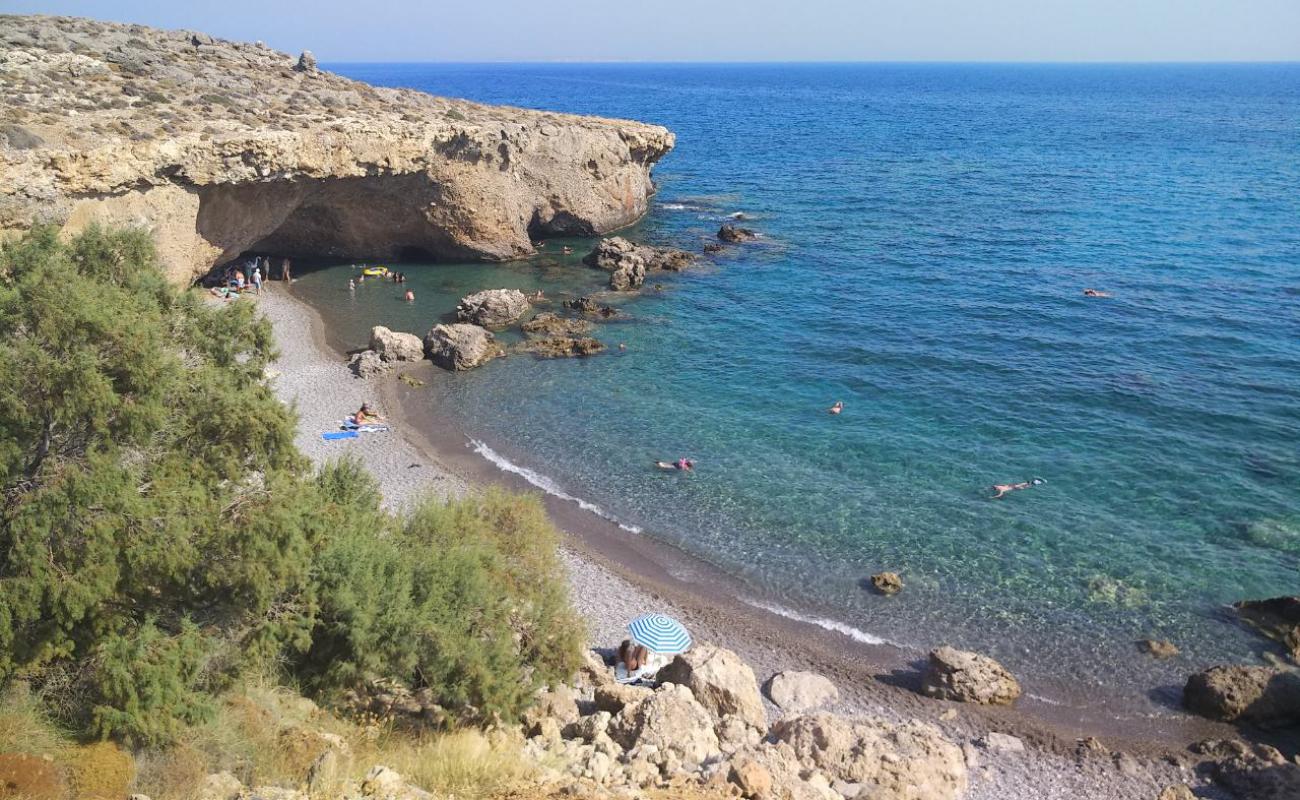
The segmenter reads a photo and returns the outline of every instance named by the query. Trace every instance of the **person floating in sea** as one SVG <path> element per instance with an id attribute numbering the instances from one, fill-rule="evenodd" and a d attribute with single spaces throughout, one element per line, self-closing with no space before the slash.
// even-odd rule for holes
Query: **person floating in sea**
<path id="1" fill-rule="evenodd" d="M 407 302 L 414 302 L 415 298 L 413 291 L 407 290 L 404 295 L 404 300 Z"/>
<path id="2" fill-rule="evenodd" d="M 838 415 L 843 411 L 844 405 L 842 401 L 836 401 L 828 410 L 829 414 Z"/>
<path id="3" fill-rule="evenodd" d="M 1032 478 L 1031 480 L 1013 484 L 996 484 L 991 487 L 996 493 L 989 499 L 1000 499 L 1008 493 L 1013 491 L 1027 489 L 1036 486 L 1044 484 L 1044 480 L 1040 478 Z"/>
<path id="4" fill-rule="evenodd" d="M 691 459 L 680 458 L 675 462 L 656 461 L 656 466 L 660 469 L 667 470 L 693 471 L 694 463 Z"/>
<path id="5" fill-rule="evenodd" d="M 363 402 L 359 410 L 353 416 L 353 422 L 359 426 L 384 422 L 383 417 L 372 411 L 367 403 Z"/>
<path id="6" fill-rule="evenodd" d="M 618 348 L 621 351 L 626 351 L 627 348 L 625 343 L 619 343 Z"/>
<path id="7" fill-rule="evenodd" d="M 539 301 L 545 300 L 544 293 L 541 289 L 539 289 L 531 295 L 530 295 L 529 299 L 534 302 Z"/>
<path id="8" fill-rule="evenodd" d="M 1111 297 L 1111 293 L 1090 288 L 1085 288 L 1083 291 L 1084 296 L 1096 298 L 1107 298 Z"/>
<path id="9" fill-rule="evenodd" d="M 574 253 L 574 248 L 567 246 L 562 247 L 562 253 L 568 255 Z"/>
<path id="10" fill-rule="evenodd" d="M 355 291 L 356 285 L 355 280 L 350 278 L 348 286 L 349 291 Z"/>

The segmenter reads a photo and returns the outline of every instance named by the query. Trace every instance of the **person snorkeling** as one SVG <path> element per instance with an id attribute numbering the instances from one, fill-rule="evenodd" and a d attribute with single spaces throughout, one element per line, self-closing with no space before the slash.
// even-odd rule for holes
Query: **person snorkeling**
<path id="1" fill-rule="evenodd" d="M 656 461 L 655 463 L 658 468 L 662 470 L 669 470 L 692 471 L 694 466 L 694 461 L 683 457 L 674 462 Z"/>
<path id="2" fill-rule="evenodd" d="M 833 415 L 839 415 L 843 410 L 845 404 L 841 401 L 836 401 L 828 410 L 829 413 Z"/>
<path id="3" fill-rule="evenodd" d="M 989 499 L 999 499 L 1011 492 L 1030 488 L 1044 484 L 1044 480 L 1040 478 L 1033 478 L 1027 481 L 1011 484 L 996 484 L 991 487 L 996 493 Z"/>

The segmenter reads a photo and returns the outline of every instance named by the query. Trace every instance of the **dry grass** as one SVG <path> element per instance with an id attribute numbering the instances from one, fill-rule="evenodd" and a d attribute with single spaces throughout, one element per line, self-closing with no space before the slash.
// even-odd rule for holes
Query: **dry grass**
<path id="1" fill-rule="evenodd" d="M 358 752 L 355 762 L 366 767 L 382 764 L 395 770 L 413 784 L 439 795 L 450 795 L 462 800 L 479 800 L 496 796 L 510 789 L 531 782 L 535 768 L 521 756 L 522 741 L 516 736 L 472 730 L 459 731 L 420 737 L 402 733 L 385 734 Z"/>
<path id="2" fill-rule="evenodd" d="M 73 745 L 67 734 L 56 725 L 41 705 L 39 700 L 24 683 L 16 682 L 0 696 L 0 754 L 24 753 L 39 756 L 59 757 Z"/>

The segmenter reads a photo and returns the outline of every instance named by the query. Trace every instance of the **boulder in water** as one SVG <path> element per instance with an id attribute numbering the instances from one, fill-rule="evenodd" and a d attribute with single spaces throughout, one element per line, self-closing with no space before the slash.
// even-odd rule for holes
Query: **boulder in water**
<path id="1" fill-rule="evenodd" d="M 1184 688 L 1183 702 L 1188 709 L 1208 718 L 1229 722 L 1250 722 L 1260 724 L 1288 724 L 1300 722 L 1300 673 L 1276 667 L 1231 665 L 1212 667 L 1190 676 Z"/>
<path id="2" fill-rule="evenodd" d="M 577 336 L 589 333 L 594 325 L 588 320 L 561 317 L 551 312 L 543 312 L 521 326 L 524 333 L 529 335 L 552 336 Z"/>
<path id="3" fill-rule="evenodd" d="M 449 325 L 443 324 L 437 325 L 429 331 L 424 340 L 425 349 L 432 361 L 436 364 L 450 370 L 465 370 L 474 368 L 494 358 L 504 355 L 503 349 L 497 344 L 492 333 L 477 325 L 459 323 Z"/>
<path id="4" fill-rule="evenodd" d="M 619 315 L 619 311 L 615 308 L 597 303 L 593 298 L 585 296 L 571 300 L 566 300 L 563 304 L 565 308 L 578 311 L 585 315 L 606 319 L 614 318 Z"/>
<path id="5" fill-rule="evenodd" d="M 1292 661 L 1300 665 L 1300 597 L 1292 596 L 1285 596 L 1262 600 L 1250 600 L 1237 602 L 1234 606 L 1242 620 L 1266 636 L 1279 642 L 1285 647 Z"/>
<path id="6" fill-rule="evenodd" d="M 520 346 L 521 350 L 546 358 L 583 357 L 594 355 L 601 352 L 605 349 L 605 345 L 597 339 L 589 337 L 553 336 L 555 337 L 531 337 Z"/>
<path id="7" fill-rule="evenodd" d="M 931 652 L 921 688 L 921 693 L 934 698 L 986 705 L 1009 705 L 1021 695 L 1021 688 L 1014 676 L 994 659 L 977 653 L 958 650 L 949 646 L 943 646 Z"/>
<path id="8" fill-rule="evenodd" d="M 467 296 L 461 300 L 457 307 L 457 316 L 459 320 L 488 328 L 502 328 L 520 319 L 530 308 L 529 300 L 521 291 L 514 289 L 494 289 L 481 291 Z"/>
<path id="9" fill-rule="evenodd" d="M 904 584 L 900 576 L 896 572 L 885 571 L 871 576 L 870 581 L 873 589 L 878 593 L 884 595 L 894 595 L 900 592 L 904 588 Z"/>
<path id="10" fill-rule="evenodd" d="M 717 238 L 722 241 L 729 243 L 736 243 L 753 240 L 757 237 L 757 232 L 751 229 L 740 227 L 728 223 L 721 226 L 717 234 Z"/>
<path id="11" fill-rule="evenodd" d="M 1163 640 L 1145 639 L 1138 642 L 1138 646 L 1141 651 L 1159 660 L 1165 660 L 1177 656 L 1180 652 L 1179 648 L 1171 642 L 1167 640 Z"/>

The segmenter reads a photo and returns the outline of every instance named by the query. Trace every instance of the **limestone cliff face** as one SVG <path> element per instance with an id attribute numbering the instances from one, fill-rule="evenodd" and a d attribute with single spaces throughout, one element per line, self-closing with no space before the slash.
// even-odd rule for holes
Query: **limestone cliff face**
<path id="1" fill-rule="evenodd" d="M 222 41 L 197 33 L 56 17 L 0 16 L 0 231 L 16 231 L 47 220 L 74 231 L 95 221 L 145 225 L 153 230 L 171 278 L 181 283 L 246 250 L 373 259 L 436 258 L 504 260 L 532 253 L 530 238 L 561 234 L 596 235 L 630 223 L 645 213 L 653 188 L 650 169 L 675 143 L 667 128 L 639 123 L 480 105 L 411 91 L 377 88 L 318 70 L 308 54 L 300 59 L 257 44 Z"/>

